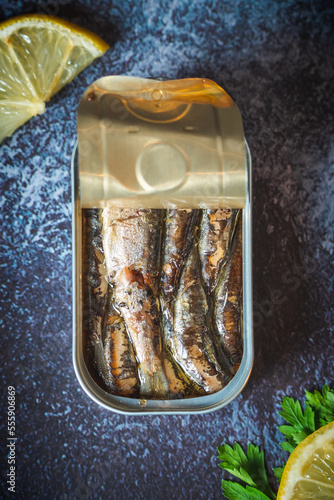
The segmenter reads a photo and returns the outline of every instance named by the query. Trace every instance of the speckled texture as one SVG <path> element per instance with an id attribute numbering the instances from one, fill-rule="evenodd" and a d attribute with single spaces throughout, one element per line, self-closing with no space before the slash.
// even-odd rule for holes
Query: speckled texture
<path id="1" fill-rule="evenodd" d="M 1 310 L 2 343 L 0 369 L 2 386 L 1 423 L 6 421 L 6 388 L 9 384 L 17 386 L 17 498 L 185 500 L 220 499 L 222 472 L 217 465 L 216 449 L 221 443 L 238 441 L 244 445 L 250 440 L 264 448 L 269 466 L 277 466 L 286 456 L 278 444 L 282 437 L 277 430 L 279 403 L 284 393 L 301 398 L 305 389 L 320 388 L 323 383 L 333 383 L 333 251 L 334 247 L 333 100 L 333 11 L 328 1 L 216 1 L 84 1 L 73 3 L 68 1 L 9 2 L 5 0 L 0 3 L 0 19 L 27 12 L 44 12 L 58 15 L 95 31 L 111 44 L 111 50 L 53 98 L 44 115 L 34 118 L 0 145 L 1 181 Z M 207 415 L 132 417 L 117 415 L 99 408 L 80 388 L 71 363 L 71 218 L 70 157 L 76 134 L 76 108 L 84 89 L 100 75 L 119 74 L 154 77 L 208 77 L 222 85 L 240 107 L 253 160 L 254 313 L 255 360 L 252 375 L 244 391 L 228 407 Z M 6 497 L 6 447 L 2 440 L 1 495 Z"/>

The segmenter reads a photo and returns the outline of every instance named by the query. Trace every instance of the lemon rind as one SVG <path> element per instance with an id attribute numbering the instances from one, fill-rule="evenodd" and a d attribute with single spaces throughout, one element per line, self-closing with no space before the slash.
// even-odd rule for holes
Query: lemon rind
<path id="1" fill-rule="evenodd" d="M 11 35 L 13 33 L 19 29 L 32 26 L 39 26 L 60 31 L 68 36 L 73 41 L 75 45 L 79 45 L 84 47 L 97 57 L 102 55 L 109 49 L 109 45 L 97 35 L 89 30 L 65 20 L 59 18 L 55 16 L 49 16 L 45 14 L 32 14 L 30 15 L 20 15 L 0 23 L 0 39 L 7 40 Z"/>

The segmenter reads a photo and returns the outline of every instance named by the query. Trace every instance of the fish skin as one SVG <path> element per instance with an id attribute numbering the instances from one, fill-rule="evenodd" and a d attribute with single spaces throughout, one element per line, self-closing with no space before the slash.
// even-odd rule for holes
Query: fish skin
<path id="1" fill-rule="evenodd" d="M 106 207 L 102 210 L 103 230 L 103 245 L 109 282 L 113 287 L 117 273 L 121 272 L 125 267 L 141 272 L 145 281 L 152 289 L 156 294 L 158 290 L 160 258 L 161 232 L 163 210 L 139 209 L 118 209 Z"/>
<path id="2" fill-rule="evenodd" d="M 93 365 L 94 369 L 103 380 L 105 382 L 104 376 L 105 368 L 102 355 L 103 351 L 102 346 L 102 338 L 105 321 L 108 298 L 108 283 L 106 279 L 106 270 L 104 266 L 104 258 L 102 244 L 102 225 L 100 217 L 100 211 L 97 209 L 87 209 L 82 211 L 82 231 L 83 251 L 82 255 L 83 275 L 83 306 L 82 315 L 84 350 L 84 354 L 85 360 L 88 366 Z"/>
<path id="3" fill-rule="evenodd" d="M 213 393 L 218 391 L 227 385 L 231 378 L 220 366 L 216 358 L 211 338 L 211 333 L 207 326 L 207 321 L 208 307 L 204 290 L 200 283 L 200 276 L 196 247 L 193 247 L 181 277 L 179 289 L 175 300 L 174 321 L 174 333 L 173 337 L 169 339 L 170 348 L 176 360 L 187 374 L 191 378 L 204 389 L 206 393 Z"/>
<path id="4" fill-rule="evenodd" d="M 215 291 L 213 313 L 215 320 L 218 338 L 225 352 L 231 361 L 233 366 L 234 373 L 236 372 L 242 359 L 243 351 L 243 342 L 241 330 L 242 292 L 243 285 L 242 264 L 242 217 L 239 218 L 231 250 L 230 257 Z"/>
<path id="5" fill-rule="evenodd" d="M 136 360 L 133 348 L 128 336 L 123 319 L 116 312 L 111 303 L 109 305 L 103 342 L 103 351 L 106 368 L 108 375 L 108 380 L 112 380 L 112 387 L 119 396 L 131 396 L 138 393 L 139 385 L 139 381 L 137 371 Z"/>
<path id="6" fill-rule="evenodd" d="M 182 371 L 180 367 L 176 362 L 172 355 L 167 348 L 164 357 L 164 366 L 165 372 L 169 382 L 169 397 L 172 399 L 181 399 L 189 397 L 193 397 L 202 395 L 206 394 L 202 387 L 197 384 L 193 381 Z"/>
<path id="7" fill-rule="evenodd" d="M 239 211 L 230 209 L 221 209 L 213 210 L 205 209 L 202 214 L 202 218 L 200 226 L 199 242 L 198 247 L 201 264 L 203 284 L 208 295 L 212 294 L 216 286 L 219 279 L 220 273 L 228 257 Z"/>
<path id="8" fill-rule="evenodd" d="M 192 245 L 194 241 L 195 232 L 199 216 L 199 210 L 195 209 L 166 209 L 165 234 L 162 256 L 161 289 L 166 305 L 170 306 L 175 297 L 183 268 L 189 254 Z"/>
<path id="9" fill-rule="evenodd" d="M 102 226 L 99 209 L 87 209 L 83 211 L 82 228 L 83 250 L 83 263 L 84 275 L 86 279 L 83 285 L 86 296 L 87 305 L 89 310 L 86 317 L 94 320 L 94 311 L 98 317 L 103 316 L 107 299 L 107 295 L 108 283 L 106 279 L 106 273 L 104 265 L 104 259 L 102 243 Z"/>
<path id="10" fill-rule="evenodd" d="M 169 390 L 169 384 L 164 370 L 162 338 L 160 324 L 160 307 L 158 296 L 160 246 L 162 215 L 162 210 L 142 209 L 138 210 L 105 208 L 102 213 L 103 225 L 103 239 L 108 279 L 114 290 L 115 306 L 123 318 L 138 361 L 138 371 L 140 382 L 140 393 L 141 397 L 167 398 Z"/>
<path id="11" fill-rule="evenodd" d="M 167 397 L 169 390 L 169 386 L 163 365 L 163 353 L 162 340 L 160 326 L 160 312 L 159 303 L 153 292 L 152 288 L 146 284 L 143 276 L 140 271 L 135 271 L 125 267 L 116 277 L 115 296 L 115 303 L 123 318 L 132 341 L 138 363 L 138 370 L 140 382 L 140 393 L 142 397 L 151 397 L 156 398 Z"/>
<path id="12" fill-rule="evenodd" d="M 181 274 L 186 261 L 195 238 L 196 231 L 199 220 L 199 210 L 195 209 L 166 209 L 165 216 L 164 238 L 162 246 L 162 250 L 160 284 L 160 297 L 162 313 L 162 329 L 164 344 L 168 345 L 168 339 L 172 337 L 173 333 L 173 321 L 174 301 L 178 288 Z M 167 347 L 165 351 L 165 370 L 170 383 L 170 392 L 173 397 L 185 397 L 204 394 L 203 389 L 190 378 L 175 361 L 171 352 Z"/>

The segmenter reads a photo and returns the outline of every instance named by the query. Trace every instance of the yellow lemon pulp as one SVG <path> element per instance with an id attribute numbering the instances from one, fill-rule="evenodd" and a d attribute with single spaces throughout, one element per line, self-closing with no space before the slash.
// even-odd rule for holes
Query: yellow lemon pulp
<path id="1" fill-rule="evenodd" d="M 11 135 L 17 128 L 32 117 L 44 112 L 46 101 L 74 78 L 96 58 L 102 56 L 109 47 L 101 38 L 87 30 L 73 24 L 51 16 L 36 14 L 16 17 L 0 24 L 0 142 L 6 137 Z"/>
<path id="2" fill-rule="evenodd" d="M 285 467 L 276 500 L 334 500 L 334 421 L 316 431 L 303 440 L 292 453 Z"/>

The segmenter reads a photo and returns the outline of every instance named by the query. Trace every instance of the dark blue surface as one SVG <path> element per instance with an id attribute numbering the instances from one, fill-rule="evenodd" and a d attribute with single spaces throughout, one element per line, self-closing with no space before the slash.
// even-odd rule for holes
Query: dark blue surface
<path id="1" fill-rule="evenodd" d="M 302 398 L 305 389 L 318 389 L 326 382 L 333 385 L 333 259 L 334 241 L 333 104 L 333 11 L 325 1 L 214 1 L 84 1 L 73 3 L 65 1 L 0 2 L 0 20 L 29 11 L 55 14 L 93 30 L 111 44 L 111 49 L 50 101 L 45 114 L 32 119 L 0 145 L 1 181 L 1 292 L 0 297 L 2 337 L 1 360 L 1 423 L 5 426 L 7 385 L 17 387 L 17 498 L 185 500 L 220 499 L 222 472 L 217 465 L 216 448 L 224 442 L 256 443 L 265 449 L 269 466 L 277 466 L 287 456 L 278 445 L 283 436 L 277 431 L 279 403 L 284 394 Z M 99 76 L 121 74 L 150 77 L 208 77 L 222 85 L 238 104 L 244 120 L 245 132 L 253 159 L 253 234 L 255 354 L 253 374 L 241 395 L 225 408 L 207 415 L 132 417 L 117 415 L 100 408 L 85 395 L 75 378 L 71 355 L 71 215 L 70 158 L 76 135 L 76 110 L 83 90 Z M 2 440 L 1 481 L 5 496 L 6 448 Z"/>

